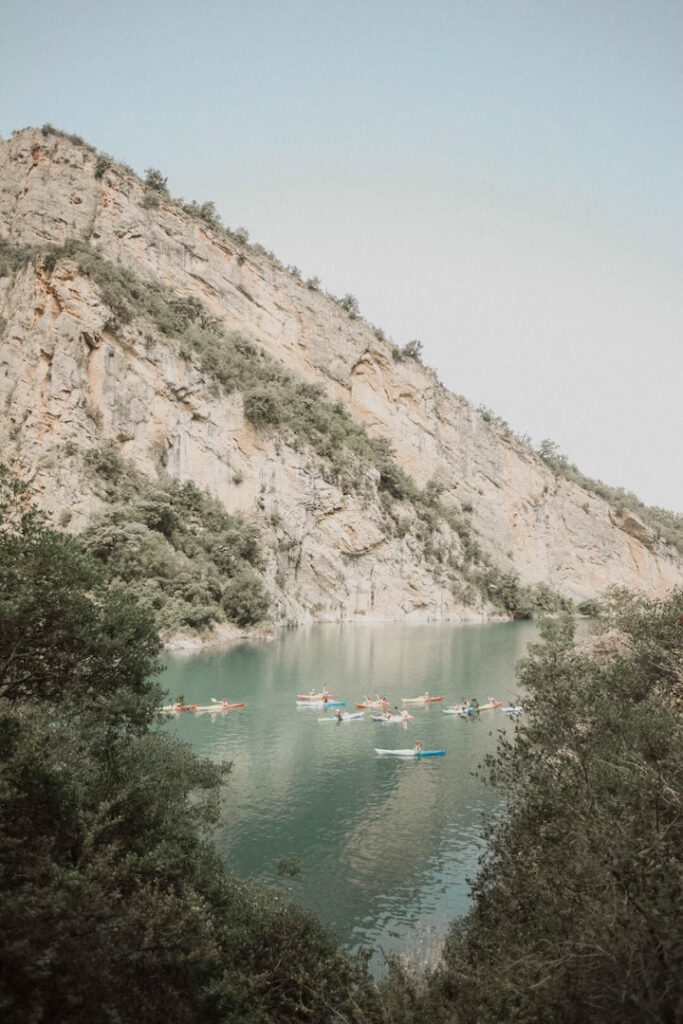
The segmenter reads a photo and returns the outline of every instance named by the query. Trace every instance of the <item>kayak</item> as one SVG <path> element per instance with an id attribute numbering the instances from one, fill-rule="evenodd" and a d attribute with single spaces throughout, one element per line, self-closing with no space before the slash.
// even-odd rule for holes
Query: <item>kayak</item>
<path id="1" fill-rule="evenodd" d="M 512 706 L 508 707 L 503 707 L 502 710 L 504 713 L 511 714 L 521 714 L 525 709 L 521 706 Z"/>
<path id="2" fill-rule="evenodd" d="M 365 717 L 362 711 L 357 713 L 342 713 L 340 720 L 336 715 L 330 715 L 326 717 L 317 719 L 319 722 L 340 721 L 349 721 L 361 719 Z"/>
<path id="3" fill-rule="evenodd" d="M 502 706 L 502 701 L 496 700 L 479 706 L 477 710 L 482 711 L 493 709 Z"/>
<path id="4" fill-rule="evenodd" d="M 162 712 L 169 713 L 183 711 L 198 710 L 201 706 L 198 704 L 176 704 L 172 705 L 168 705 L 157 708 L 157 712 Z"/>
<path id="5" fill-rule="evenodd" d="M 458 715 L 458 716 L 463 717 L 474 714 L 483 709 L 482 708 L 473 706 L 461 707 L 457 709 L 453 708 L 446 709 L 442 709 L 442 713 Z"/>
<path id="6" fill-rule="evenodd" d="M 245 706 L 244 702 L 236 703 L 227 703 L 217 702 L 210 705 L 202 706 L 197 706 L 193 709 L 198 712 L 219 712 L 231 709 L 241 708 Z"/>
<path id="7" fill-rule="evenodd" d="M 389 719 L 384 715 L 371 715 L 372 720 L 376 722 L 388 724 L 406 722 L 413 719 L 413 715 L 407 715 L 405 718 L 400 715 L 392 715 Z"/>
<path id="8" fill-rule="evenodd" d="M 307 700 L 309 701 L 304 701 L 296 700 L 296 706 L 300 708 L 315 708 L 317 709 L 335 706 L 342 706 L 347 703 L 344 701 L 325 701 L 321 700 L 315 701 Z"/>
<path id="9" fill-rule="evenodd" d="M 320 692 L 320 693 L 304 695 L 301 694 L 297 695 L 297 701 L 322 701 L 326 697 L 331 698 L 332 694 L 328 692 Z"/>
<path id="10" fill-rule="evenodd" d="M 361 702 L 354 703 L 356 708 L 369 709 L 380 709 L 388 706 L 389 702 L 385 700 L 377 700 L 379 701 Z"/>
<path id="11" fill-rule="evenodd" d="M 379 755 L 392 755 L 405 757 L 445 756 L 446 750 L 423 750 L 417 751 L 411 748 L 403 749 L 383 749 L 375 748 L 375 752 Z"/>
<path id="12" fill-rule="evenodd" d="M 423 696 L 412 698 L 402 698 L 402 703 L 425 703 L 441 701 L 443 700 L 443 696 L 428 696 L 430 697 Z"/>

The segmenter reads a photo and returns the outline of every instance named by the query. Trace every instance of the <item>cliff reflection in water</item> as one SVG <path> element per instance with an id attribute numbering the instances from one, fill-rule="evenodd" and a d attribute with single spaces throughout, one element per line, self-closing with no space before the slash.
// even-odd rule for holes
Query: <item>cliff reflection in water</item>
<path id="1" fill-rule="evenodd" d="M 473 721 L 442 714 L 442 706 L 456 698 L 475 697 L 483 702 L 492 694 L 509 703 L 516 694 L 513 666 L 537 631 L 533 623 L 523 622 L 485 625 L 388 625 L 317 626 L 284 632 L 273 642 L 203 652 L 190 657 L 170 657 L 162 681 L 172 695 L 183 694 L 187 701 L 209 703 L 212 697 L 246 701 L 246 708 L 214 716 L 183 714 L 165 724 L 205 757 L 232 762 L 215 839 L 229 870 L 283 886 L 276 867 L 281 857 L 297 856 L 302 868 L 299 878 L 285 882 L 297 900 L 315 910 L 349 945 L 378 944 L 386 951 L 405 948 L 414 929 L 441 936 L 451 918 L 467 909 L 467 877 L 475 873 L 484 823 L 498 805 L 497 795 L 472 775 L 486 753 L 494 749 L 498 730 L 514 728 L 499 711 L 486 712 Z M 393 704 L 425 692 L 444 695 L 444 703 L 411 707 L 415 719 L 406 726 L 376 724 L 369 719 L 341 724 L 318 720 L 331 712 L 295 708 L 296 695 L 325 685 L 350 708 L 369 691 L 385 692 Z M 377 757 L 374 747 L 411 748 L 416 737 L 425 749 L 446 748 L 446 757 L 416 761 Z"/>

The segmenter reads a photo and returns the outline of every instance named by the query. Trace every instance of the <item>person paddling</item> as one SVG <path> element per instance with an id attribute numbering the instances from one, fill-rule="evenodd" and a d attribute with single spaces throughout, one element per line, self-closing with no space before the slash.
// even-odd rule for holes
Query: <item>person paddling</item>
<path id="1" fill-rule="evenodd" d="M 420 742 L 418 739 L 415 739 L 414 744 L 414 750 L 415 754 L 419 753 L 422 750 Z"/>

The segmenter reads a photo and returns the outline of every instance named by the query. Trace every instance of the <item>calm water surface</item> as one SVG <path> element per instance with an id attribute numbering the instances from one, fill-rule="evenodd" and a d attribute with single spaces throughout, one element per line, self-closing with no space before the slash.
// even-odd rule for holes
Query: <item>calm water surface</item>
<path id="1" fill-rule="evenodd" d="M 498 732 L 515 728 L 500 711 L 489 711 L 472 720 L 442 714 L 442 707 L 455 698 L 475 697 L 483 704 L 490 694 L 510 704 L 517 693 L 513 666 L 537 631 L 532 622 L 481 625 L 325 625 L 282 632 L 275 641 L 170 657 L 161 680 L 173 698 L 182 694 L 187 702 L 210 703 L 213 697 L 246 702 L 246 708 L 213 715 L 186 713 L 171 717 L 164 726 L 182 738 L 201 756 L 232 762 L 216 837 L 219 851 L 230 871 L 278 885 L 317 913 L 350 950 L 365 944 L 386 951 L 410 952 L 415 960 L 427 962 L 434 954 L 452 918 L 468 909 L 468 878 L 475 874 L 484 825 L 500 807 L 500 798 L 472 774 L 485 755 L 495 749 Z M 384 692 L 393 703 L 426 692 L 444 695 L 444 703 L 411 707 L 415 719 L 407 724 L 378 725 L 369 718 L 341 724 L 323 719 L 325 711 L 295 708 L 296 695 L 326 686 L 353 711 L 353 703 L 372 691 Z M 424 749 L 446 749 L 446 757 L 405 760 L 375 755 L 374 748 L 409 748 L 418 737 Z M 277 878 L 278 860 L 297 856 L 302 871 L 296 880 Z"/>

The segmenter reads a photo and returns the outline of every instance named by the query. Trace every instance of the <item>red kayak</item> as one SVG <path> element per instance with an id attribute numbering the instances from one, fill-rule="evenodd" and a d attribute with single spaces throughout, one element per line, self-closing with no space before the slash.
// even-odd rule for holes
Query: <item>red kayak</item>
<path id="1" fill-rule="evenodd" d="M 442 701 L 444 696 L 422 696 L 413 698 L 402 698 L 402 703 L 425 703 Z"/>

